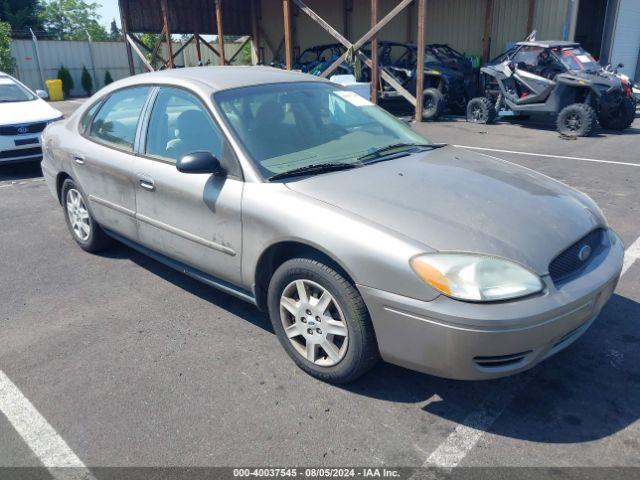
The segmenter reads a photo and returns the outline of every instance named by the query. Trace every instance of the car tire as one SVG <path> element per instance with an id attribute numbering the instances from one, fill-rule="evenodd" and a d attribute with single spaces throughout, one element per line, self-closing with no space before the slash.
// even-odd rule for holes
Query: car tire
<path id="1" fill-rule="evenodd" d="M 110 245 L 111 240 L 94 219 L 87 207 L 87 202 L 83 193 L 76 185 L 74 181 L 70 179 L 66 179 L 62 186 L 61 193 L 62 205 L 66 223 L 69 230 L 73 238 L 82 249 L 88 252 L 94 253 L 102 250 Z"/>
<path id="2" fill-rule="evenodd" d="M 423 91 L 423 109 L 422 116 L 423 120 L 432 121 L 437 120 L 443 112 L 445 108 L 445 99 L 443 94 L 438 90 L 434 88 L 429 88 Z"/>
<path id="3" fill-rule="evenodd" d="M 283 263 L 272 276 L 268 291 L 268 310 L 273 328 L 282 346 L 297 366 L 313 377 L 332 384 L 344 384 L 354 381 L 373 367 L 379 358 L 376 338 L 366 306 L 356 287 L 335 267 L 315 258 L 294 258 Z"/>
<path id="4" fill-rule="evenodd" d="M 485 97 L 478 97 L 471 99 L 467 105 L 466 114 L 467 122 L 485 124 L 494 123 L 496 116 L 496 112 L 495 107 L 492 101 Z"/>
<path id="5" fill-rule="evenodd" d="M 629 98 L 624 98 L 620 103 L 619 108 L 611 109 L 606 112 L 601 112 L 599 118 L 599 122 L 602 127 L 606 129 L 620 131 L 630 127 L 634 120 L 636 107 L 635 102 Z"/>
<path id="6" fill-rule="evenodd" d="M 581 103 L 576 103 L 567 106 L 560 111 L 556 121 L 557 129 L 560 134 L 565 136 L 586 137 L 591 135 L 594 131 L 597 123 L 596 118 L 597 118 L 595 110 L 589 105 Z"/>

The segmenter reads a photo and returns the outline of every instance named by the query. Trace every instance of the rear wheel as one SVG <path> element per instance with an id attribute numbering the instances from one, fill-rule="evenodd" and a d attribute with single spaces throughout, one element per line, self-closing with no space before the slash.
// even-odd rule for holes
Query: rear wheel
<path id="1" fill-rule="evenodd" d="M 599 120 L 601 126 L 606 129 L 615 130 L 623 130 L 627 128 L 632 124 L 635 117 L 635 102 L 629 98 L 624 98 L 619 104 L 618 108 L 603 110 L 600 115 Z"/>
<path id="2" fill-rule="evenodd" d="M 562 135 L 569 136 L 585 137 L 591 135 L 595 129 L 596 125 L 596 114 L 594 109 L 589 105 L 581 103 L 577 103 L 568 106 L 561 110 L 558 116 L 556 123 L 558 132 Z"/>
<path id="3" fill-rule="evenodd" d="M 378 350 L 372 325 L 364 302 L 357 290 L 338 270 L 312 258 L 296 258 L 283 263 L 275 272 L 269 284 L 268 305 L 271 322 L 281 344 L 290 357 L 302 370 L 323 381 L 339 384 L 351 382 L 367 372 L 378 360 Z"/>
<path id="4" fill-rule="evenodd" d="M 69 230 L 73 238 L 82 249 L 89 252 L 96 252 L 105 248 L 111 243 L 111 239 L 107 236 L 101 228 L 93 218 L 87 207 L 87 202 L 82 193 L 73 180 L 69 179 L 64 181 L 61 191 L 65 218 Z"/>
<path id="5" fill-rule="evenodd" d="M 445 99 L 442 93 L 438 90 L 434 88 L 429 88 L 424 91 L 423 98 L 423 111 L 422 115 L 424 120 L 435 120 L 439 118 L 443 112 L 445 107 Z"/>
<path id="6" fill-rule="evenodd" d="M 476 97 L 469 101 L 466 112 L 466 117 L 468 122 L 486 124 L 491 123 L 495 120 L 496 112 L 493 102 L 485 97 Z"/>

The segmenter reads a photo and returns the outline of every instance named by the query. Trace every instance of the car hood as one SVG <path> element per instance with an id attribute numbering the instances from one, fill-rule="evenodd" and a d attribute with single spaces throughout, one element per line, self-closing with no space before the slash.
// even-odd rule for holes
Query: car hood
<path id="1" fill-rule="evenodd" d="M 453 147 L 445 147 L 397 159 L 376 163 L 360 168 L 293 180 L 286 184 L 290 189 L 345 210 L 390 229 L 438 251 L 465 251 L 496 255 L 520 262 L 541 275 L 548 273 L 548 265 L 555 256 L 596 227 L 606 227 L 606 222 L 597 206 L 585 195 L 553 179 L 508 162 Z"/>
<path id="2" fill-rule="evenodd" d="M 0 102 L 0 125 L 12 125 L 36 122 L 45 121 L 60 117 L 62 113 L 51 106 L 41 99 L 37 99 L 31 101 L 6 103 Z"/>

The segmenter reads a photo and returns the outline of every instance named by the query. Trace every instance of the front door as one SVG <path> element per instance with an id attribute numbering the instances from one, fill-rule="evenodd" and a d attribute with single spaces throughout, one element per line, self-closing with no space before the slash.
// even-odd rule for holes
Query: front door
<path id="1" fill-rule="evenodd" d="M 218 278 L 236 284 L 240 283 L 241 225 L 241 201 L 243 184 L 237 163 L 229 149 L 225 147 L 225 140 L 208 110 L 197 96 L 183 89 L 165 87 L 160 89 L 155 99 L 148 123 L 146 139 L 141 145 L 141 151 L 136 163 L 136 211 L 140 242 L 149 248 Z M 218 158 L 227 171 L 227 176 L 215 176 L 211 174 L 188 174 L 179 172 L 174 165 L 181 156 L 197 151 L 208 151 Z"/>

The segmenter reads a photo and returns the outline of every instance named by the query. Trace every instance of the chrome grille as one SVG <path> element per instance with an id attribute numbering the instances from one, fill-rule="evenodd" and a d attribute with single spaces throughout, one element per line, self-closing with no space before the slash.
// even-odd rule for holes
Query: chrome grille
<path id="1" fill-rule="evenodd" d="M 603 228 L 594 230 L 572 245 L 556 257 L 549 265 L 549 273 L 555 284 L 563 281 L 578 273 L 585 267 L 586 267 L 598 252 L 602 246 L 602 241 L 604 232 Z M 587 245 L 591 250 L 591 254 L 585 260 L 581 260 L 579 254 L 581 250 Z"/>

